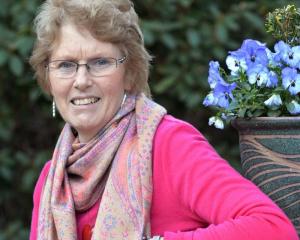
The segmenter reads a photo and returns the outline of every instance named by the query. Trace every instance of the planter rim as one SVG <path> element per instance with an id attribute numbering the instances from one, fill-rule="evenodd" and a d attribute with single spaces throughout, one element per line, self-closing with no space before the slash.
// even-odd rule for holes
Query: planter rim
<path id="1" fill-rule="evenodd" d="M 254 120 L 298 120 L 300 119 L 300 115 L 298 116 L 288 116 L 272 117 L 261 117 L 245 118 L 237 118 L 233 119 L 233 121 L 236 120 L 243 120 L 247 121 Z"/>
<path id="2" fill-rule="evenodd" d="M 239 118 L 233 119 L 231 123 L 233 127 L 240 131 L 243 130 L 259 130 L 278 129 L 276 130 L 285 129 L 300 129 L 300 116 L 294 116 L 296 117 L 290 116 L 292 117 L 258 117 L 249 119 L 243 118 Z"/>

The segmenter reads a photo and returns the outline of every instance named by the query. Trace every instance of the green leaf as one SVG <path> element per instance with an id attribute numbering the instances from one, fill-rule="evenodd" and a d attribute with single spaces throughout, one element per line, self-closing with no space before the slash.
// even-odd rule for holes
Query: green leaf
<path id="1" fill-rule="evenodd" d="M 143 32 L 144 37 L 145 45 L 150 45 L 154 43 L 156 39 L 154 34 L 153 33 L 153 32 L 146 28 L 145 29 L 144 27 Z"/>
<path id="2" fill-rule="evenodd" d="M 247 117 L 252 118 L 250 117 L 254 117 L 253 116 L 252 112 L 248 110 L 246 113 Z"/>
<path id="3" fill-rule="evenodd" d="M 154 91 L 157 93 L 161 93 L 165 91 L 167 90 L 165 89 L 168 89 L 174 84 L 175 80 L 174 78 L 170 77 L 164 79 L 154 86 Z"/>
<path id="4" fill-rule="evenodd" d="M 34 172 L 34 170 L 32 169 L 26 171 L 22 178 L 22 187 L 24 191 L 28 191 L 33 188 L 34 184 L 36 180 Z"/>
<path id="5" fill-rule="evenodd" d="M 246 20 L 247 21 L 248 21 L 247 25 L 251 24 L 251 26 L 253 26 L 257 28 L 258 29 L 264 29 L 264 24 L 263 19 L 256 14 L 255 14 L 251 12 L 246 11 L 244 12 L 244 16 Z"/>
<path id="6" fill-rule="evenodd" d="M 251 85 L 249 83 L 245 82 L 241 84 L 241 87 L 248 91 L 252 90 L 251 89 Z"/>
<path id="7" fill-rule="evenodd" d="M 27 36 L 23 36 L 19 38 L 18 39 L 15 43 L 16 47 L 23 56 L 25 56 L 29 54 L 33 46 L 34 40 L 32 37 Z"/>
<path id="8" fill-rule="evenodd" d="M 11 58 L 10 56 L 9 62 L 9 66 L 10 70 L 14 75 L 19 77 L 20 76 L 21 76 L 24 70 L 24 66 L 23 63 L 19 57 L 15 55 L 14 54 Z"/>
<path id="9" fill-rule="evenodd" d="M 0 50 L 0 66 L 2 66 L 7 62 L 8 58 L 8 54 L 5 50 L 1 49 Z"/>
<path id="10" fill-rule="evenodd" d="M 236 101 L 232 101 L 227 109 L 229 112 L 232 112 L 233 110 L 238 108 L 238 103 Z"/>
<path id="11" fill-rule="evenodd" d="M 187 99 L 187 103 L 189 104 L 187 104 L 190 108 L 197 107 L 199 103 L 201 100 L 200 96 L 197 94 L 190 94 L 188 98 Z"/>
<path id="12" fill-rule="evenodd" d="M 188 29 L 186 35 L 187 33 L 187 37 L 189 44 L 193 47 L 197 47 L 200 43 L 201 41 L 199 33 L 196 30 L 192 29 Z"/>
<path id="13" fill-rule="evenodd" d="M 42 92 L 40 88 L 35 88 L 31 91 L 30 91 L 29 95 L 30 99 L 31 102 L 35 102 L 36 101 L 42 96 Z"/>
<path id="14" fill-rule="evenodd" d="M 226 43 L 224 42 L 228 41 L 228 32 L 224 24 L 222 23 L 224 22 L 221 22 L 217 24 L 216 29 L 216 36 L 219 41 L 223 43 Z"/>
<path id="15" fill-rule="evenodd" d="M 153 20 L 147 20 L 149 21 L 144 21 L 143 24 L 144 27 L 153 31 L 164 32 L 172 31 L 177 29 L 181 28 L 182 24 L 183 23 L 177 22 L 173 22 L 175 23 L 169 22 L 164 22 L 163 25 L 161 21 Z"/>
<path id="16" fill-rule="evenodd" d="M 238 31 L 240 27 L 235 16 L 231 15 L 229 15 L 225 17 L 224 20 L 225 25 L 229 28 L 228 29 L 235 31 Z"/>
<path id="17" fill-rule="evenodd" d="M 8 8 L 8 2 L 6 1 L 1 1 L 0 14 L 1 17 L 3 17 L 7 15 L 8 11 L 7 12 Z"/>
<path id="18" fill-rule="evenodd" d="M 189 7 L 191 5 L 192 1 L 193 0 L 181 0 L 178 2 L 182 5 L 181 6 L 185 7 Z"/>
<path id="19" fill-rule="evenodd" d="M 219 8 L 217 4 L 211 4 L 209 7 L 209 11 L 212 16 L 216 18 L 217 18 L 219 17 L 221 13 Z"/>
<path id="20" fill-rule="evenodd" d="M 246 110 L 244 107 L 243 109 L 239 109 L 238 112 L 238 117 L 244 118 L 245 116 Z"/>
<path id="21" fill-rule="evenodd" d="M 0 142 L 1 140 L 4 141 L 8 141 L 11 137 L 12 131 L 11 133 L 11 128 L 9 128 L 6 124 L 1 126 L 0 127 Z"/>
<path id="22" fill-rule="evenodd" d="M 172 34 L 164 33 L 166 34 L 162 34 L 161 38 L 163 43 L 170 49 L 172 49 L 176 48 L 177 44 L 176 41 L 175 36 L 171 35 Z"/>
<path id="23" fill-rule="evenodd" d="M 0 22 L 0 32 L 1 34 L 0 43 L 5 43 L 3 44 L 7 45 L 12 42 L 15 38 L 16 34 L 13 30 L 8 27 L 10 26 L 4 25 Z M 10 48 L 9 46 L 8 48 Z"/>
<path id="24" fill-rule="evenodd" d="M 21 151 L 17 151 L 15 155 L 15 159 L 18 164 L 20 164 L 20 166 L 24 166 L 29 162 L 29 158 L 28 157 L 25 153 Z"/>
<path id="25" fill-rule="evenodd" d="M 217 46 L 216 46 L 212 49 L 211 50 L 212 52 L 214 57 L 216 57 L 218 59 L 222 59 L 226 56 L 226 52 L 225 49 Z"/>
<path id="26" fill-rule="evenodd" d="M 13 173 L 12 169 L 11 169 L 7 167 L 1 167 L 0 170 L 0 177 L 5 180 L 8 181 L 10 181 L 13 177 Z"/>
<path id="27" fill-rule="evenodd" d="M 280 116 L 281 112 L 280 110 L 270 110 L 267 112 L 267 116 L 272 117 L 276 117 Z"/>

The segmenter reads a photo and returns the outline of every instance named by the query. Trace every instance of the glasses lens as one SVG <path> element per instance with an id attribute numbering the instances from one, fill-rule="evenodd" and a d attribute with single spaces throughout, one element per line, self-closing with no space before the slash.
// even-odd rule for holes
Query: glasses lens
<path id="1" fill-rule="evenodd" d="M 99 58 L 97 59 L 96 59 L 89 61 L 88 66 L 91 74 L 95 76 L 102 76 L 111 74 L 116 68 L 116 60 L 113 58 Z"/>
<path id="2" fill-rule="evenodd" d="M 49 64 L 49 66 L 50 71 L 52 71 L 55 75 L 56 77 L 61 78 L 69 78 L 73 76 L 76 72 L 77 68 L 77 64 L 73 62 L 67 61 L 55 61 Z"/>

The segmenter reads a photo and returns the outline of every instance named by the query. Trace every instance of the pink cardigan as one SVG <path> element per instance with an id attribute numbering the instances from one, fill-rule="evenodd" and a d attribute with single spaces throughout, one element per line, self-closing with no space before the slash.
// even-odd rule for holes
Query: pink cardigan
<path id="1" fill-rule="evenodd" d="M 153 156 L 153 197 L 151 213 L 151 224 L 152 234 L 164 236 L 165 240 L 275 240 L 298 240 L 297 235 L 289 220 L 279 208 L 251 182 L 245 179 L 217 154 L 207 141 L 197 130 L 187 123 L 176 119 L 170 116 L 165 116 L 158 128 L 154 139 Z M 30 240 L 37 240 L 37 225 L 39 204 L 41 192 L 51 163 L 47 162 L 42 171 L 35 188 L 33 200 L 34 206 L 32 218 Z M 99 203 L 84 213 L 76 215 L 77 221 L 78 239 L 81 240 L 83 228 L 88 224 L 94 226 Z"/>

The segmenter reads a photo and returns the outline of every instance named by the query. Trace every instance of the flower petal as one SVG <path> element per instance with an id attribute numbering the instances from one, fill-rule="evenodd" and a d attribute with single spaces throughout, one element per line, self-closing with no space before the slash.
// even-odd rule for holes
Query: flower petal
<path id="1" fill-rule="evenodd" d="M 287 105 L 287 110 L 293 115 L 300 114 L 300 105 L 297 101 L 293 100 Z"/>
<path id="2" fill-rule="evenodd" d="M 271 108 L 272 107 L 276 107 L 282 105 L 282 101 L 280 95 L 276 94 L 273 95 L 268 99 L 264 102 L 265 105 Z"/>

